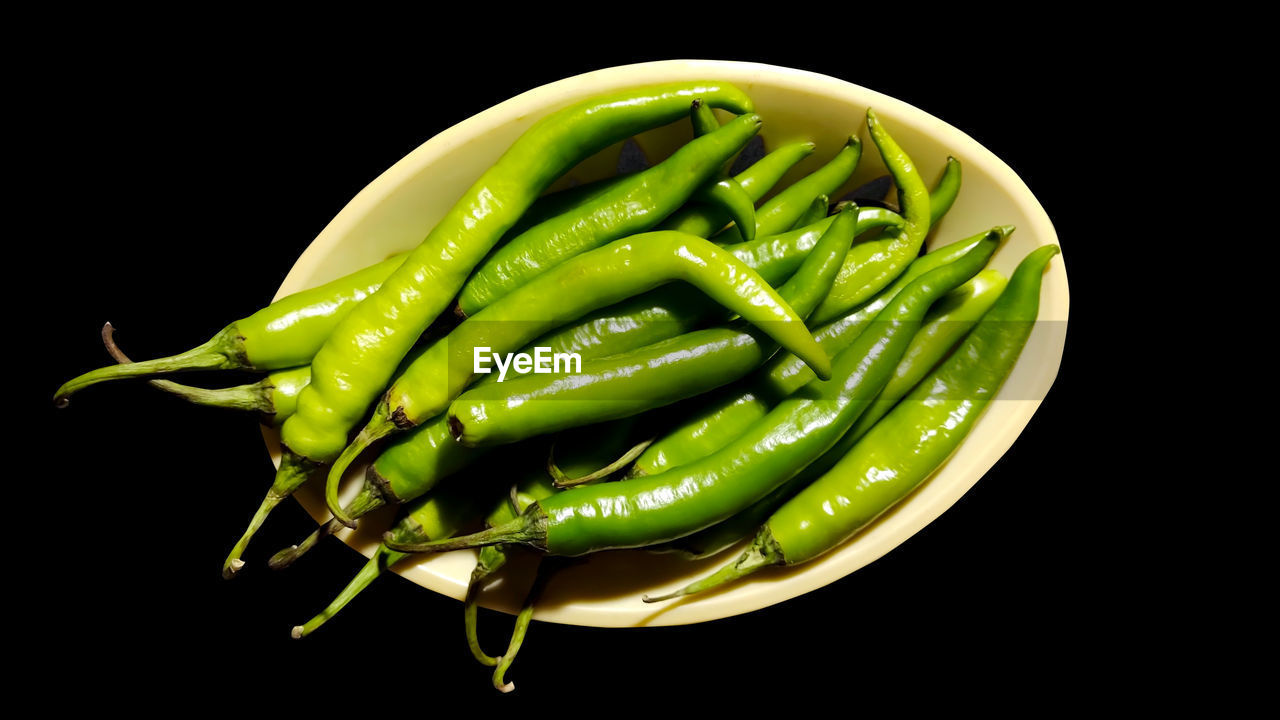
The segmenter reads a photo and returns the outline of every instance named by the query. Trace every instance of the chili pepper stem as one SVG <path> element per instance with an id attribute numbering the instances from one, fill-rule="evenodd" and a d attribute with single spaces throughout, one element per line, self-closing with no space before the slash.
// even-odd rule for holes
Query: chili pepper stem
<path id="1" fill-rule="evenodd" d="M 431 542 L 407 543 L 399 541 L 389 532 L 384 535 L 384 545 L 397 551 L 413 553 L 422 552 L 443 552 L 501 544 L 520 544 L 542 549 L 546 538 L 547 516 L 537 504 L 530 506 L 529 510 L 512 521 L 464 536 Z"/>
<path id="2" fill-rule="evenodd" d="M 305 637 L 326 623 L 387 569 L 407 555 L 389 549 L 380 545 L 373 556 L 348 584 L 331 602 L 326 608 L 304 624 L 292 628 L 291 637 L 297 639 Z"/>
<path id="3" fill-rule="evenodd" d="M 493 687 L 504 694 L 514 690 L 514 683 L 505 681 L 505 674 L 516 658 L 526 636 L 536 604 L 554 571 L 560 567 L 560 563 L 544 563 L 538 570 L 517 616 L 507 650 L 498 658 L 498 662 L 492 677 Z"/>
<path id="4" fill-rule="evenodd" d="M 226 388 L 210 389 L 188 386 L 165 380 L 150 380 L 151 384 L 159 389 L 183 399 L 193 404 L 237 410 L 253 411 L 272 416 L 275 412 L 275 406 L 271 396 L 272 384 L 265 379 L 256 383 Z M 114 338 L 115 327 L 108 321 L 101 330 L 101 337 L 107 351 L 118 364 L 130 364 L 134 362 L 116 345 Z"/>
<path id="5" fill-rule="evenodd" d="M 99 368 L 83 374 L 62 385 L 54 395 L 54 403 L 59 407 L 66 407 L 71 395 L 87 387 L 106 381 L 142 377 L 189 370 L 242 368 L 248 365 L 244 352 L 243 340 L 234 324 L 225 328 L 208 341 L 187 351 L 171 356 L 127 364 L 120 364 Z"/>
<path id="6" fill-rule="evenodd" d="M 248 525 L 244 533 L 234 546 L 224 562 L 222 573 L 225 579 L 231 579 L 244 565 L 241 556 L 252 538 L 270 513 L 283 499 L 290 496 L 308 477 L 319 465 L 287 451 L 283 456 L 272 486 Z"/>
<path id="7" fill-rule="evenodd" d="M 555 486 L 559 488 L 566 488 L 587 483 L 607 477 L 625 467 L 637 458 L 657 439 L 650 438 L 635 445 L 616 460 L 601 468 L 586 475 L 575 478 L 570 477 L 561 470 L 555 462 L 554 454 L 555 448 L 554 443 L 549 453 L 547 463 L 547 469 L 554 481 Z"/>
<path id="8" fill-rule="evenodd" d="M 505 551 L 499 546 L 486 546 L 480 551 L 476 566 L 471 575 L 464 604 L 464 627 L 468 646 L 476 660 L 487 667 L 496 667 L 502 656 L 496 658 L 486 654 L 480 646 L 477 629 L 478 599 L 484 581 L 503 566 L 505 565 L 507 558 Z"/>
<path id="9" fill-rule="evenodd" d="M 372 419 L 350 443 L 330 468 L 325 484 L 325 500 L 335 519 L 345 526 L 353 529 L 357 526 L 356 519 L 342 505 L 338 496 L 341 479 L 352 462 L 366 449 L 379 440 L 393 433 L 398 427 L 387 415 L 385 403 L 380 403 Z"/>
<path id="10" fill-rule="evenodd" d="M 344 526 L 338 519 L 333 518 L 322 524 L 300 543 L 279 551 L 267 562 L 274 571 L 287 568 L 310 550 L 322 539 L 337 532 Z M 359 493 L 344 509 L 352 519 L 358 519 L 384 505 L 386 501 L 376 487 L 366 484 Z"/>
<path id="11" fill-rule="evenodd" d="M 711 575 L 688 585 L 674 592 L 659 596 L 652 597 L 645 595 L 642 600 L 646 603 L 654 603 L 702 592 L 739 579 L 765 567 L 783 564 L 784 560 L 781 550 L 770 534 L 767 526 L 761 530 L 742 554 L 732 562 Z"/>

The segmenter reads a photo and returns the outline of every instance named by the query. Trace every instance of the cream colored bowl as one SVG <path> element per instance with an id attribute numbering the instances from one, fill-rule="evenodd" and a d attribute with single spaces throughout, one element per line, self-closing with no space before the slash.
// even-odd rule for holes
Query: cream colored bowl
<path id="1" fill-rule="evenodd" d="M 576 100 L 621 88 L 668 81 L 708 79 L 732 82 L 750 95 L 764 120 L 763 135 L 769 149 L 790 141 L 813 140 L 818 149 L 783 180 L 780 188 L 829 160 L 850 133 L 859 133 L 867 147 L 857 172 L 843 192 L 885 172 L 866 134 L 864 112 L 871 106 L 932 183 L 950 154 L 963 161 L 963 185 L 955 206 L 932 234 L 930 245 L 944 244 L 1000 224 L 1015 224 L 1018 230 L 991 262 L 1007 276 L 1030 249 L 1057 241 L 1053 225 L 1027 187 L 1008 166 L 961 131 L 903 102 L 834 78 L 793 69 L 750 63 L 711 61 L 664 61 L 599 70 L 531 90 L 459 123 L 422 144 L 363 189 L 311 243 L 281 285 L 277 298 L 331 280 L 416 245 L 463 191 L 537 119 Z M 846 545 L 816 561 L 794 569 L 760 572 L 729 590 L 660 605 L 642 604 L 641 595 L 672 590 L 722 564 L 731 554 L 696 563 L 634 551 L 601 553 L 555 577 L 534 616 L 539 620 L 591 626 L 637 626 L 694 623 L 747 612 L 789 599 L 837 580 L 884 555 L 940 515 L 974 485 L 1014 442 L 1052 385 L 1061 361 L 1069 301 L 1064 259 L 1053 259 L 1043 285 L 1040 321 L 1006 386 L 959 450 L 919 490 Z M 425 587 L 461 600 L 476 556 L 467 550 L 405 563 L 395 571 Z M 502 583 L 485 594 L 484 605 L 513 613 L 531 576 L 531 562 L 515 562 Z M 686 122 L 641 135 L 638 141 L 651 158 L 662 158 L 690 136 Z M 362 529 L 339 536 L 367 557 L 394 514 L 388 509 L 361 522 Z M 576 168 L 569 178 L 586 181 L 611 174 L 620 148 L 616 146 Z M 315 484 L 298 491 L 297 498 L 318 522 L 329 517 Z M 278 436 L 268 431 L 266 439 L 278 464 Z M 346 497 L 353 495 L 361 467 L 349 476 Z"/>

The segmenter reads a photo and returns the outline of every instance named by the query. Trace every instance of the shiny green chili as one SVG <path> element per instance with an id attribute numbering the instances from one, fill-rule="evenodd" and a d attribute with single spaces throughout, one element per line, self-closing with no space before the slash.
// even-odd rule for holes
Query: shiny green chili
<path id="1" fill-rule="evenodd" d="M 905 223 L 898 229 L 886 232 L 881 238 L 860 243 L 852 249 L 829 296 L 813 314 L 812 319 L 815 324 L 823 324 L 843 315 L 847 310 L 865 301 L 894 280 L 910 262 L 917 257 L 930 228 L 931 210 L 930 194 L 911 159 L 886 130 L 870 108 L 867 112 L 868 131 L 898 189 L 900 211 Z"/>
<path id="2" fill-rule="evenodd" d="M 948 155 L 943 172 L 930 195 L 930 228 L 935 227 L 946 213 L 951 209 L 959 193 L 962 177 L 961 163 L 955 158 Z"/>

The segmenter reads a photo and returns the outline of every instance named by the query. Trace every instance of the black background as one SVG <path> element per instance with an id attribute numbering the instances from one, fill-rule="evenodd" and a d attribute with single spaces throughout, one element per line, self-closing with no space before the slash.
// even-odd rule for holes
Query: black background
<path id="1" fill-rule="evenodd" d="M 41 159 L 24 170 L 23 212 L 37 222 L 22 244 L 35 253 L 39 293 L 25 312 L 41 345 L 37 383 L 24 384 L 44 460 L 15 484 L 9 500 L 34 510 L 51 541 L 35 559 L 52 577 L 41 609 L 51 659 L 73 670 L 82 686 L 111 694 L 141 684 L 217 701 L 264 690 L 290 700 L 336 692 L 364 702 L 412 688 L 426 708 L 437 693 L 481 707 L 494 703 L 512 708 L 601 693 L 642 706 L 674 685 L 693 695 L 888 693 L 909 703 L 921 688 L 960 701 L 991 701 L 1014 687 L 1069 695 L 1117 681 L 1105 668 L 1136 651 L 1129 599 L 1111 583 L 1101 549 L 1106 518 L 1080 502 L 1070 488 L 1097 467 L 1091 454 L 1090 397 L 1102 250 L 1096 243 L 1098 216 L 1076 200 L 1098 182 L 1094 167 L 1082 161 L 1082 98 L 1110 98 L 1128 70 L 1117 58 L 1011 33 L 960 43 L 954 36 L 922 37 L 907 58 L 864 32 L 859 42 L 613 43 L 589 52 L 546 44 L 503 44 L 503 49 L 417 46 L 389 54 L 373 34 L 357 49 L 329 38 L 281 43 L 280 35 L 229 32 L 207 36 L 88 35 L 52 48 L 71 65 L 32 84 L 31 129 L 14 142 Z M 364 560 L 332 539 L 286 573 L 273 573 L 262 565 L 268 553 L 303 536 L 313 525 L 298 505 L 282 504 L 251 546 L 246 570 L 232 583 L 219 577 L 219 564 L 268 485 L 272 471 L 255 423 L 249 418 L 186 406 L 136 384 L 103 385 L 56 412 L 47 401 L 60 381 L 107 361 L 96 334 L 106 319 L 119 326 L 121 345 L 137 358 L 188 348 L 265 303 L 306 245 L 362 186 L 432 135 L 507 97 L 568 75 L 634 61 L 701 56 L 769 62 L 830 74 L 900 98 L 964 130 L 1014 167 L 1050 213 L 1066 253 L 1073 290 L 1071 327 L 1058 383 L 1015 445 L 978 485 L 938 520 L 878 562 L 833 585 L 764 611 L 696 626 L 638 630 L 606 630 L 536 624 L 513 671 L 517 693 L 499 698 L 462 643 L 459 605 L 396 577 L 379 581 L 325 629 L 299 642 L 287 632 L 322 606 Z M 1105 118 L 1114 132 L 1128 131 L 1129 114 L 1121 107 Z M 484 614 L 492 646 L 508 618 Z"/>

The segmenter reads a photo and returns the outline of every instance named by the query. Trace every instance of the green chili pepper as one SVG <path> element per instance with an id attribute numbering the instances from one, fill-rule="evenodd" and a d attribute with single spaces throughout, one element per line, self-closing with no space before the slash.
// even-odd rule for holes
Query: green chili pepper
<path id="1" fill-rule="evenodd" d="M 919 486 L 961 443 L 1009 375 L 1030 334 L 1038 312 L 1041 278 L 1046 264 L 1060 250 L 1053 245 L 1040 247 L 1025 258 L 1015 271 L 1005 291 L 947 361 L 934 370 L 831 469 L 770 516 L 748 549 L 730 564 L 714 574 L 673 593 L 644 600 L 654 602 L 699 592 L 731 582 L 770 565 L 797 565 L 813 559 L 839 546 Z"/>
<path id="2" fill-rule="evenodd" d="M 847 310 L 866 300 L 893 281 L 918 254 L 930 227 L 931 209 L 930 195 L 912 160 L 898 145 L 879 121 L 870 108 L 867 112 L 867 124 L 873 142 L 877 147 L 898 189 L 901 212 L 904 222 L 901 229 L 886 233 L 885 237 L 860 243 L 852 249 L 830 294 L 814 313 L 812 319 L 815 324 L 823 324 L 843 315 Z"/>
<path id="3" fill-rule="evenodd" d="M 785 145 L 763 157 L 733 178 L 755 204 L 775 186 L 790 169 L 814 151 L 815 145 L 809 141 Z M 722 206 L 694 203 L 681 210 L 660 225 L 659 229 L 680 231 L 700 237 L 709 237 L 724 228 L 731 219 Z"/>
<path id="4" fill-rule="evenodd" d="M 801 319 L 763 279 L 731 254 L 703 239 L 668 230 L 631 237 L 576 257 L 543 274 L 465 321 L 406 368 L 377 405 L 371 420 L 331 467 L 325 495 L 335 518 L 350 526 L 355 523 L 342 512 L 336 492 L 344 470 L 370 443 L 428 420 L 444 410 L 474 377 L 473 348 L 487 347 L 498 353 L 512 352 L 546 331 L 597 308 L 677 278 L 689 281 L 810 363 L 819 376 L 828 376 L 831 362 L 813 340 Z"/>
<path id="5" fill-rule="evenodd" d="M 783 232 L 792 226 L 809 208 L 814 199 L 820 195 L 832 196 L 851 177 L 860 159 L 862 147 L 857 137 L 851 136 L 844 146 L 830 162 L 777 194 L 758 209 L 755 214 L 757 235 L 766 235 Z M 737 225 L 728 228 L 713 238 L 718 244 L 734 244 L 744 241 L 744 236 Z"/>
<path id="6" fill-rule="evenodd" d="M 765 498 L 744 511 L 723 522 L 694 534 L 677 540 L 661 550 L 672 550 L 696 559 L 716 554 L 755 532 L 776 509 L 841 459 L 855 443 L 909 391 L 946 356 L 992 305 L 1005 288 L 1006 280 L 997 270 L 985 270 L 945 297 L 931 309 L 922 328 L 916 334 L 890 379 L 874 401 L 839 442 L 817 460 Z"/>
<path id="7" fill-rule="evenodd" d="M 946 161 L 943 172 L 930 195 L 930 228 L 935 227 L 945 214 L 949 211 L 958 195 L 962 178 L 961 164 L 956 158 L 949 156 Z"/>
<path id="8" fill-rule="evenodd" d="M 730 390 L 712 398 L 683 423 L 649 446 L 632 467 L 629 474 L 635 476 L 657 473 L 708 455 L 726 445 L 776 404 L 812 379 L 812 374 L 791 355 L 783 355 L 770 362 L 747 388 Z M 835 356 L 856 339 L 893 297 L 911 282 L 928 271 L 954 261 L 973 251 L 989 258 L 1013 231 L 1013 226 L 999 226 L 989 231 L 939 248 L 914 261 L 895 282 L 858 309 L 819 329 L 813 337 L 829 355 Z"/>
<path id="9" fill-rule="evenodd" d="M 664 474 L 571 489 L 539 502 L 512 523 L 455 539 L 428 543 L 404 543 L 389 537 L 389 546 L 408 552 L 437 552 L 498 543 L 521 543 L 558 555 L 575 556 L 603 549 L 648 546 L 687 535 L 726 519 L 764 497 L 837 442 L 888 379 L 931 303 L 979 272 L 985 258 L 971 254 L 919 278 L 895 297 L 878 317 L 875 329 L 862 334 L 854 344 L 836 359 L 831 382 L 818 380 L 782 403 L 733 444 L 700 461 Z"/>
<path id="10" fill-rule="evenodd" d="M 679 208 L 759 131 L 760 121 L 758 115 L 743 115 L 714 132 L 695 139 L 679 149 L 664 162 L 630 176 L 589 201 L 535 226 L 497 249 L 475 270 L 460 292 L 456 312 L 464 317 L 472 315 L 540 274 L 585 251 L 599 247 L 613 240 L 648 231 Z M 695 107 L 705 107 L 695 100 Z M 746 199 L 750 213 L 752 203 Z"/>
<path id="11" fill-rule="evenodd" d="M 534 201 L 557 178 L 586 157 L 615 142 L 680 118 L 697 97 L 711 105 L 743 113 L 751 111 L 751 102 L 741 91 L 727 84 L 694 82 L 667 84 L 619 92 L 582 101 L 543 118 L 526 131 L 463 196 L 381 287 L 334 328 L 312 361 L 312 382 L 299 394 L 297 410 L 281 427 L 284 453 L 271 490 L 224 564 L 224 576 L 231 577 L 243 564 L 239 556 L 270 510 L 305 480 L 308 475 L 339 456 L 352 429 L 393 376 L 398 363 L 459 290 L 473 269 Z"/>
<path id="12" fill-rule="evenodd" d="M 758 330 L 733 323 L 727 326 L 696 331 L 635 351 L 587 363 L 572 375 L 529 375 L 501 384 L 490 384 L 465 393 L 450 405 L 450 425 L 457 442 L 469 446 L 503 444 L 556 431 L 633 415 L 705 392 L 741 377 L 766 361 L 776 348 Z M 798 272 L 778 292 L 802 318 L 824 298 L 856 234 L 858 208 L 850 206 L 835 219 Z"/>
<path id="13" fill-rule="evenodd" d="M 84 388 L 104 381 L 154 376 L 160 374 L 193 370 L 224 369 L 274 370 L 290 368 L 308 364 L 337 324 L 349 314 L 356 305 L 375 292 L 384 280 L 404 262 L 406 255 L 397 255 L 374 265 L 320 286 L 285 297 L 249 316 L 229 325 L 204 344 L 174 356 L 100 368 L 84 374 L 66 383 L 57 392 L 54 402 L 64 407 L 72 394 Z"/>

